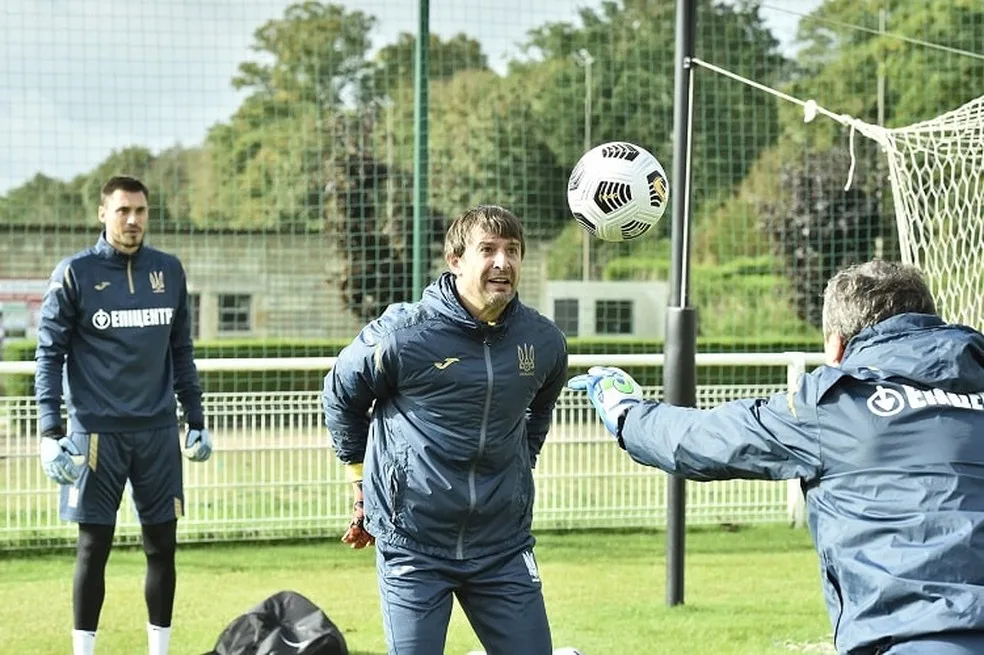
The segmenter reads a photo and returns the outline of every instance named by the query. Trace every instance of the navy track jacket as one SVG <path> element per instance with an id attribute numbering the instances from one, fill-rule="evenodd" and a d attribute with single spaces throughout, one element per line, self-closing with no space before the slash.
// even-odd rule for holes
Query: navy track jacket
<path id="1" fill-rule="evenodd" d="M 178 258 L 145 245 L 132 255 L 119 254 L 106 240 L 104 233 L 95 245 L 58 263 L 43 301 L 36 353 L 37 367 L 35 385 L 41 432 L 62 425 L 60 409 L 63 392 L 63 368 L 65 396 L 72 432 L 132 432 L 177 425 L 176 392 L 190 425 L 204 423 L 200 386 L 194 359 L 184 270 Z"/>
<path id="2" fill-rule="evenodd" d="M 971 328 L 946 324 L 932 315 L 902 314 L 864 330 L 849 342 L 840 367 L 822 367 L 802 377 L 798 389 L 768 399 L 735 401 L 707 411 L 647 402 L 627 412 L 622 433 L 627 452 L 638 462 L 696 480 L 737 478 L 802 479 L 806 495 L 808 522 L 818 553 L 823 590 L 839 653 L 861 654 L 918 636 L 965 630 L 984 631 L 984 336 Z"/>
<path id="3" fill-rule="evenodd" d="M 446 273 L 426 289 L 420 303 L 392 305 L 341 352 L 334 368 L 325 378 L 323 401 L 325 418 L 337 456 L 345 463 L 364 463 L 366 527 L 378 540 L 434 556 L 462 560 L 533 545 L 531 529 L 534 494 L 532 468 L 545 439 L 555 403 L 567 380 L 566 339 L 554 323 L 514 298 L 494 326 L 473 319 L 458 300 L 452 276 Z"/>

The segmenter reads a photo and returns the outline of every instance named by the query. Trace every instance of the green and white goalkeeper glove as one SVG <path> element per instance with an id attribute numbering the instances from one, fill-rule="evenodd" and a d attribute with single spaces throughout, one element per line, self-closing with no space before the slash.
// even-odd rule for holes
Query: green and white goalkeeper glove
<path id="1" fill-rule="evenodd" d="M 590 368 L 586 374 L 577 375 L 569 380 L 567 386 L 573 390 L 587 391 L 590 399 L 608 431 L 617 437 L 619 430 L 619 419 L 625 412 L 643 399 L 641 388 L 629 374 L 616 367 L 595 366 Z"/>

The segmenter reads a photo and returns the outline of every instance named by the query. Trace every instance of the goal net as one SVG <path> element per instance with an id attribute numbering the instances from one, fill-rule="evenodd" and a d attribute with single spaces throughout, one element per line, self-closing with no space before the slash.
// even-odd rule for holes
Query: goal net
<path id="1" fill-rule="evenodd" d="M 984 95 L 954 110 L 929 120 L 904 127 L 891 129 L 852 121 L 852 126 L 879 143 L 887 155 L 902 258 L 904 262 L 919 266 L 924 273 L 936 298 L 939 311 L 946 320 L 984 329 L 984 173 Z"/>

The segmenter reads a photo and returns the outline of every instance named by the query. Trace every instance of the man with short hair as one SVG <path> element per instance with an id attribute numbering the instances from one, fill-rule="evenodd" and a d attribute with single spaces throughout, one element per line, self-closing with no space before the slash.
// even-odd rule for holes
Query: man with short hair
<path id="1" fill-rule="evenodd" d="M 465 212 L 452 223 L 445 238 L 445 258 L 450 270 L 425 290 L 421 302 L 392 305 L 341 352 L 324 385 L 324 413 L 336 453 L 347 466 L 356 489 L 355 516 L 342 540 L 358 549 L 375 542 L 383 624 L 390 655 L 442 655 L 455 596 L 487 652 L 517 655 L 550 655 L 552 646 L 531 531 L 534 490 L 532 469 L 546 437 L 554 406 L 567 378 L 567 341 L 553 322 L 521 303 L 516 295 L 526 243 L 519 218 L 500 206 L 480 205 Z"/>
<path id="2" fill-rule="evenodd" d="M 46 474 L 61 485 L 60 518 L 79 523 L 73 598 L 74 620 L 73 655 L 92 655 L 105 591 L 105 569 L 112 545 L 117 513 L 128 479 L 141 525 L 147 568 L 145 584 L 150 655 L 168 653 L 175 588 L 176 520 L 184 513 L 181 454 L 196 462 L 210 457 L 211 440 L 205 425 L 201 393 L 191 337 L 185 273 L 177 258 L 143 244 L 148 222 L 148 188 L 136 177 L 111 177 L 102 187 L 98 215 L 105 228 L 95 245 L 58 263 L 43 301 L 38 331 L 36 389 L 39 416 L 41 464 Z M 175 393 L 182 404 L 189 429 L 182 446 L 179 436 Z M 63 380 L 70 428 L 67 432 L 61 418 Z"/>
<path id="3" fill-rule="evenodd" d="M 826 285 L 822 322 L 827 365 L 801 378 L 796 389 L 769 398 L 737 400 L 707 411 L 642 400 L 638 385 L 623 370 L 597 366 L 569 381 L 570 388 L 587 391 L 607 427 L 636 462 L 694 480 L 734 479 L 801 479 L 805 493 L 809 526 L 819 556 L 822 584 L 838 652 L 854 655 L 966 655 L 984 653 L 984 335 L 969 327 L 946 324 L 937 315 L 932 295 L 917 268 L 878 260 L 840 270 Z"/>

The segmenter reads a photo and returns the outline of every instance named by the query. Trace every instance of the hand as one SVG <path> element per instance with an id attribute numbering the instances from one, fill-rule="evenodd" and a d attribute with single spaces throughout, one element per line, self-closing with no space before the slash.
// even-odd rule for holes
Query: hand
<path id="1" fill-rule="evenodd" d="M 374 538 L 365 528 L 365 517 L 362 487 L 362 481 L 354 482 L 355 494 L 355 501 L 353 505 L 353 514 L 352 519 L 345 533 L 342 538 L 342 542 L 349 544 L 354 549 L 362 549 L 368 545 L 372 545 L 376 542 Z"/>
<path id="2" fill-rule="evenodd" d="M 208 460 L 212 452 L 212 441 L 207 428 L 201 427 L 191 427 L 187 432 L 182 453 L 189 461 L 202 462 Z"/>
<path id="3" fill-rule="evenodd" d="M 579 375 L 570 379 L 567 386 L 573 390 L 583 390 L 588 392 L 591 401 L 609 432 L 618 437 L 619 417 L 643 399 L 640 387 L 630 375 L 619 368 L 594 366 L 590 368 L 586 374 Z"/>
<path id="4" fill-rule="evenodd" d="M 41 439 L 39 448 L 42 468 L 47 477 L 60 485 L 71 485 L 85 472 L 86 458 L 77 445 L 67 436 L 58 436 L 63 434 L 60 429 L 46 432 Z"/>

